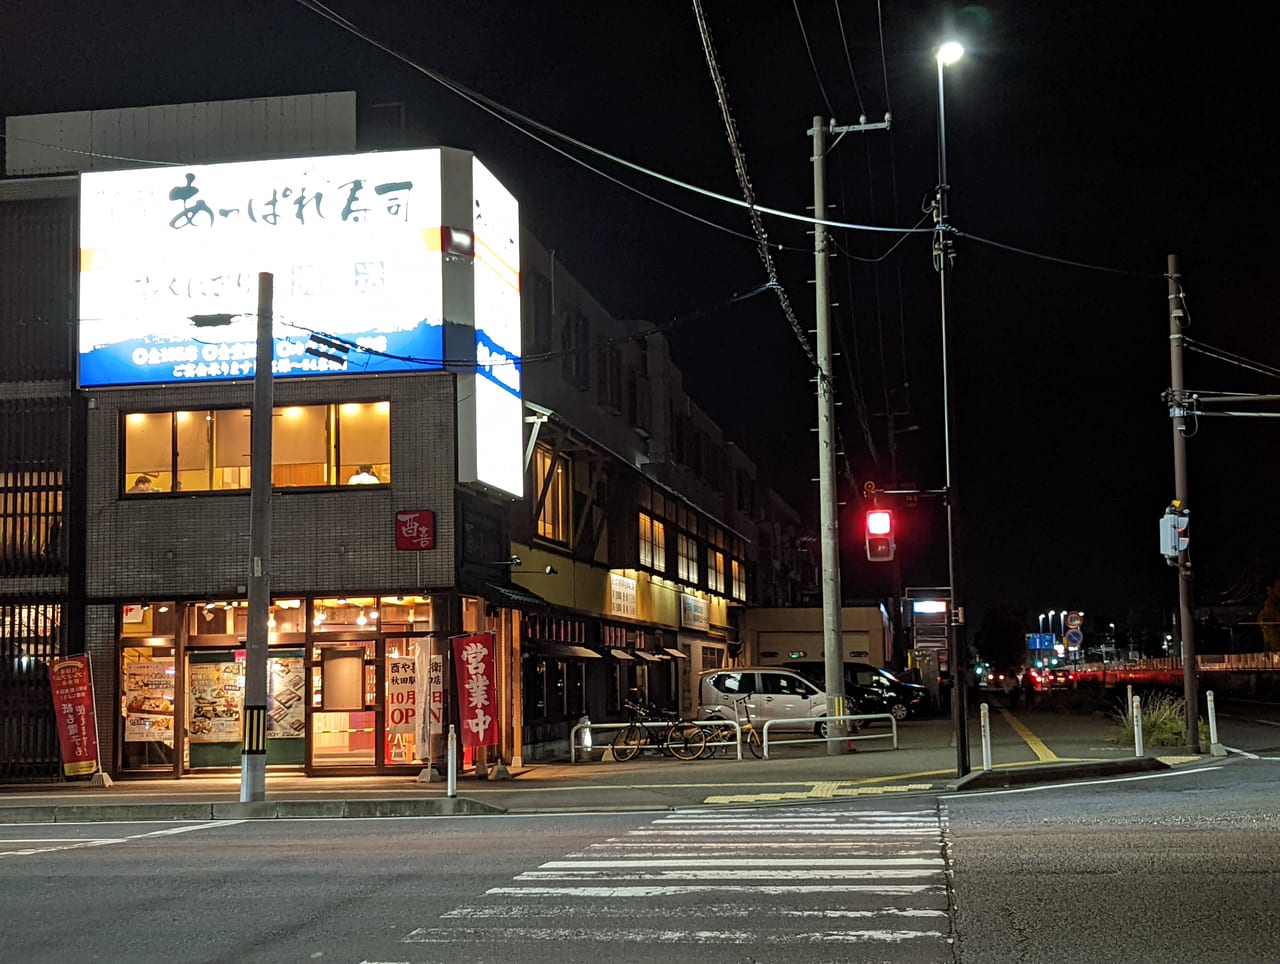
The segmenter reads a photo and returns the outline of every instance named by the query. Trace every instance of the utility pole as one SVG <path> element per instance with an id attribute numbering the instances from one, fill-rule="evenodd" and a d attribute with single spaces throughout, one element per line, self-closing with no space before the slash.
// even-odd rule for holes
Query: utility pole
<path id="1" fill-rule="evenodd" d="M 815 333 L 817 358 L 820 524 L 825 687 L 828 716 L 846 715 L 843 668 L 844 660 L 835 453 L 834 392 L 830 336 L 829 251 L 826 227 L 820 223 L 815 223 Z M 825 166 L 827 119 L 815 115 L 811 131 L 815 221 L 825 220 Z M 837 127 L 832 123 L 829 130 L 834 133 L 888 129 L 891 117 L 887 114 L 883 123 L 867 123 L 864 116 L 859 124 Z M 845 741 L 836 739 L 827 742 L 828 755 L 845 753 Z M 848 727 L 843 723 L 829 724 L 828 737 L 843 737 Z"/>
<path id="2" fill-rule="evenodd" d="M 1181 513 L 1188 513 L 1188 481 L 1185 426 L 1186 422 L 1185 386 L 1183 364 L 1183 329 L 1188 322 L 1183 304 L 1178 255 L 1168 255 L 1167 263 L 1171 381 L 1170 408 L 1173 430 L 1174 478 L 1176 502 Z M 1196 672 L 1195 629 L 1193 606 L 1193 574 L 1189 548 L 1181 548 L 1177 556 L 1179 595 L 1179 628 L 1183 664 L 1184 706 L 1188 745 L 1192 752 L 1200 753 L 1198 722 L 1198 684 Z"/>
<path id="3" fill-rule="evenodd" d="M 843 663 L 842 608 L 835 471 L 835 445 L 834 408 L 830 333 L 828 241 L 825 226 L 815 222 L 814 229 L 816 351 L 818 366 L 817 376 L 820 510 L 820 554 L 822 570 L 822 595 L 825 683 L 828 717 L 845 715 Z M 817 221 L 824 219 L 826 210 L 825 191 L 825 118 L 815 115 L 812 129 L 813 153 L 814 214 Z M 845 723 L 829 724 L 827 750 L 830 756 L 845 752 L 845 741 L 830 737 L 843 737 L 846 732 Z"/>
<path id="4" fill-rule="evenodd" d="M 250 563 L 249 567 L 241 787 L 240 802 L 265 801 L 267 669 L 271 555 L 271 495 L 273 399 L 273 275 L 264 272 L 259 274 L 255 367 L 251 418 L 250 487 Z"/>

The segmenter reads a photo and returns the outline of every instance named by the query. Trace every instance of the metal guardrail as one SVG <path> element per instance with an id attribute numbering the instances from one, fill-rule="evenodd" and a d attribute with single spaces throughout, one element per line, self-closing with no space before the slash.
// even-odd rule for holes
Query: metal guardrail
<path id="1" fill-rule="evenodd" d="M 844 722 L 868 720 L 889 720 L 892 732 L 883 734 L 831 736 L 823 737 L 818 736 L 782 741 L 791 744 L 821 742 L 858 741 L 892 738 L 893 749 L 899 749 L 897 720 L 890 714 L 856 714 L 820 718 L 814 717 L 783 719 L 772 719 L 764 723 L 762 737 L 764 758 L 768 760 L 770 743 L 769 734 L 770 727 L 775 725 L 808 723 L 812 726 L 820 722 Z"/>
<path id="2" fill-rule="evenodd" d="M 569 739 L 570 743 L 570 763 L 578 763 L 577 755 L 579 751 L 587 752 L 594 748 L 591 730 L 622 730 L 631 727 L 632 722 L 612 723 L 577 723 L 571 730 Z M 741 724 L 731 719 L 712 719 L 714 720 L 670 721 L 688 723 L 704 728 L 731 726 L 735 729 L 735 741 L 720 741 L 706 744 L 710 746 L 736 745 L 737 760 L 742 760 Z M 586 739 L 579 739 L 584 730 L 587 734 Z M 653 746 L 659 747 L 660 743 Z"/>

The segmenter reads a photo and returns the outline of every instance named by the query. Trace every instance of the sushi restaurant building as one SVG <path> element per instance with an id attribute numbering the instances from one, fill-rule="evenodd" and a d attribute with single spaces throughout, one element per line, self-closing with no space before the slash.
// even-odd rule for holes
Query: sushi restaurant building
<path id="1" fill-rule="evenodd" d="M 492 634 L 495 720 L 504 757 L 514 752 L 519 679 L 510 657 L 520 622 L 519 609 L 459 591 L 459 572 L 480 573 L 479 585 L 500 589 L 508 582 L 505 507 L 523 495 L 518 203 L 480 161 L 464 150 L 432 149 L 89 173 L 80 182 L 80 388 L 87 405 L 87 648 L 92 660 L 104 767 L 117 775 L 166 776 L 239 767 L 243 732 L 251 471 L 270 470 L 272 483 L 267 680 L 267 764 L 312 773 L 414 772 L 440 759 L 451 708 L 451 639 L 468 634 Z M 274 277 L 272 457 L 269 467 L 252 458 L 251 441 L 259 271 Z"/>

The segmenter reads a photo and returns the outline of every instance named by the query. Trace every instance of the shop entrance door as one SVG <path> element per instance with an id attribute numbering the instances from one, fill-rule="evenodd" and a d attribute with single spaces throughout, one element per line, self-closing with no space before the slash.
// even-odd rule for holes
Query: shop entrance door
<path id="1" fill-rule="evenodd" d="M 328 641 L 315 644 L 312 650 L 311 673 L 311 696 L 309 765 L 314 770 L 344 767 L 377 767 L 378 735 L 382 730 L 379 694 L 382 690 L 379 640 L 358 640 Z"/>

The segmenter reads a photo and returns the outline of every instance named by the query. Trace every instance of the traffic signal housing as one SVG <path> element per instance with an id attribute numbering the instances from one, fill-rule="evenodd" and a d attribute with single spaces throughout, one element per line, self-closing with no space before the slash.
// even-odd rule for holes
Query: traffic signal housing
<path id="1" fill-rule="evenodd" d="M 891 561 L 894 557 L 896 547 L 895 543 L 893 514 L 889 509 L 875 508 L 865 512 L 865 543 L 868 561 L 883 562 Z"/>

